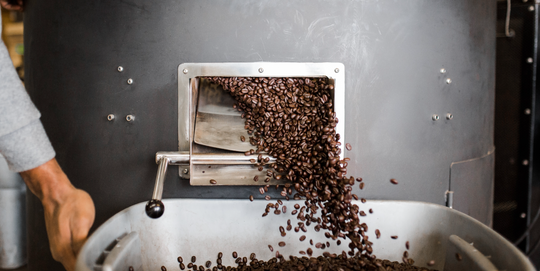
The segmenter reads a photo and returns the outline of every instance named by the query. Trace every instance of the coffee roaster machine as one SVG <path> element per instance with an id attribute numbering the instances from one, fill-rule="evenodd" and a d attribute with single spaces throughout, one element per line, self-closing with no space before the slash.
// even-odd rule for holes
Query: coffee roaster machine
<path id="1" fill-rule="evenodd" d="M 366 189 L 352 191 L 366 198 L 377 213 L 366 217 L 372 225 L 418 242 L 414 252 L 420 266 L 433 259 L 440 270 L 454 263 L 444 253 L 458 247 L 464 251 L 481 251 L 485 260 L 465 252 L 472 263 L 491 261 L 498 269 L 533 270 L 528 260 L 506 241 L 489 229 L 492 214 L 494 149 L 493 142 L 495 42 L 495 3 L 477 0 L 433 1 L 162 1 L 158 4 L 140 0 L 98 2 L 77 0 L 66 3 L 58 1 L 28 1 L 25 18 L 26 86 L 42 114 L 42 121 L 57 152 L 57 158 L 74 184 L 90 193 L 96 205 L 95 232 L 79 256 L 78 270 L 114 270 L 127 264 L 153 269 L 170 264 L 181 253 L 205 257 L 221 249 L 254 250 L 272 240 L 275 229 L 257 243 L 244 241 L 257 232 L 249 228 L 272 226 L 274 222 L 261 222 L 259 211 L 265 202 L 256 185 L 247 181 L 253 170 L 239 150 L 218 148 L 210 143 L 224 144 L 227 137 L 237 137 L 243 130 L 234 128 L 238 116 L 226 110 L 227 101 L 215 102 L 209 95 L 205 101 L 205 76 L 259 76 L 326 77 L 335 85 L 336 112 L 341 115 L 338 130 L 344 143 L 350 143 L 354 148 L 341 154 L 350 158 L 348 174 L 365 179 Z M 37 198 L 28 197 L 29 270 L 57 270 L 61 267 L 52 260 L 48 248 L 41 206 Z M 380 257 L 396 259 L 398 249 L 383 239 L 373 247 Z M 161 218 L 151 219 L 145 214 L 145 204 L 152 197 L 155 203 L 162 198 L 171 198 L 149 206 Z M 411 226 L 397 228 L 392 219 L 399 218 Z M 216 185 L 209 185 L 209 175 L 221 177 Z M 268 194 L 277 199 L 280 191 L 270 190 Z M 399 185 L 389 184 L 391 178 L 399 179 Z M 423 225 L 426 231 L 410 231 Z M 442 249 L 426 255 L 434 246 Z M 269 250 L 257 254 L 268 256 Z"/>

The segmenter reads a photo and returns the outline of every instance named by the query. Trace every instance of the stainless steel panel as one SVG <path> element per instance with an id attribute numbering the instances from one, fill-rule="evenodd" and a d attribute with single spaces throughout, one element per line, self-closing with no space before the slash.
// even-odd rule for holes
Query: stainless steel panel
<path id="1" fill-rule="evenodd" d="M 469 215 L 487 225 L 491 227 L 493 216 L 493 209 L 494 169 L 495 149 L 493 149 L 483 156 L 478 158 L 452 163 L 450 167 L 450 175 L 451 179 L 450 183 L 449 190 L 453 192 L 453 208 Z"/>
<path id="2" fill-rule="evenodd" d="M 13 188 L 9 189 L 5 188 L 0 188 L 0 269 L 13 269 L 24 265 L 27 261 L 26 226 L 26 203 L 26 193 L 25 186 L 21 188 Z"/>
<path id="3" fill-rule="evenodd" d="M 208 260 L 215 262 L 218 252 L 223 252 L 223 262 L 227 265 L 233 265 L 232 251 L 237 251 L 240 256 L 248 256 L 254 251 L 259 259 L 268 259 L 274 256 L 276 250 L 286 257 L 290 255 L 301 256 L 298 252 L 310 246 L 307 240 L 313 239 L 314 242 L 328 241 L 323 232 L 315 232 L 312 224 L 306 233 L 289 231 L 285 237 L 281 237 L 278 228 L 285 223 L 285 219 L 290 218 L 295 225 L 296 218 L 289 213 L 283 214 L 277 219 L 272 216 L 260 217 L 268 201 L 258 200 L 251 202 L 247 200 L 202 200 L 177 199 L 164 201 L 168 209 L 160 219 L 149 219 L 144 212 L 144 203 L 135 205 L 117 214 L 95 231 L 81 250 L 77 262 L 77 271 L 92 271 L 96 258 L 115 238 L 134 231 L 139 234 L 142 249 L 141 254 L 143 270 L 158 270 L 163 265 L 169 270 L 178 270 L 177 256 L 182 256 L 186 261 L 195 254 L 198 265 Z M 426 267 L 429 261 L 435 260 L 434 269 L 443 270 L 444 266 L 447 253 L 453 253 L 453 246 L 449 244 L 450 235 L 455 235 L 469 243 L 486 255 L 499 270 L 533 271 L 535 269 L 525 255 L 504 238 L 483 224 L 460 212 L 440 205 L 419 202 L 397 201 L 381 201 L 373 200 L 366 203 L 355 202 L 364 210 L 373 209 L 374 213 L 362 218 L 360 222 L 365 222 L 369 227 L 367 234 L 373 243 L 374 254 L 379 258 L 401 261 L 407 240 L 410 244 L 409 256 L 416 261 L 416 265 Z M 314 249 L 314 256 L 321 255 L 324 251 L 337 252 L 348 249 L 346 242 L 337 247 L 335 241 L 330 240 L 331 246 L 325 250 Z M 448 271 L 470 270 L 465 260 L 454 269 L 444 269 Z M 291 209 L 297 201 L 286 201 L 285 205 Z M 382 235 L 379 239 L 375 238 L 374 229 L 379 229 Z M 283 248 L 276 245 L 280 241 L 285 241 L 287 245 Z M 301 242 L 297 239 L 302 235 L 307 235 L 306 241 Z M 274 253 L 268 249 L 268 245 L 274 246 Z M 391 235 L 397 235 L 399 239 L 393 240 Z"/>

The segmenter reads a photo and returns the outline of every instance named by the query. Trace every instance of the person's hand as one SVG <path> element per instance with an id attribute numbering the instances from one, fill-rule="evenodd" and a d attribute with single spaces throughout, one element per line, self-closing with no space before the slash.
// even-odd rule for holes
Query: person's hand
<path id="1" fill-rule="evenodd" d="M 23 11 L 23 0 L 0 0 L 0 5 L 5 8 L 9 10 L 19 11 Z"/>
<path id="2" fill-rule="evenodd" d="M 54 158 L 48 162 L 32 170 L 21 172 L 21 175 L 32 192 L 39 197 L 42 202 L 44 208 L 46 227 L 52 255 L 54 259 L 62 263 L 68 271 L 74 271 L 77 255 L 79 251 L 86 240 L 89 230 L 93 223 L 95 215 L 95 211 L 93 202 L 89 194 L 72 186 L 67 177 Z"/>

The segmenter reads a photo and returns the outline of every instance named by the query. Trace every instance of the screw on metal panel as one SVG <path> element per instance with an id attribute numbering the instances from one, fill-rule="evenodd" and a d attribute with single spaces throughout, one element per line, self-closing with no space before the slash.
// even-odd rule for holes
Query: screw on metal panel
<path id="1" fill-rule="evenodd" d="M 453 115 L 451 113 L 447 113 L 446 115 L 446 119 L 449 120 L 453 119 Z"/>
<path id="2" fill-rule="evenodd" d="M 531 5 L 532 6 L 529 6 L 528 10 L 530 11 L 534 11 L 535 9 L 535 7 Z"/>
<path id="3" fill-rule="evenodd" d="M 183 73 L 186 74 L 188 73 L 188 69 L 183 69 Z"/>
<path id="4" fill-rule="evenodd" d="M 445 68 L 441 68 L 440 71 L 441 74 L 445 74 L 446 73 L 446 69 Z"/>
<path id="5" fill-rule="evenodd" d="M 334 71 L 335 73 L 339 73 L 340 69 L 339 71 L 339 68 L 335 68 Z"/>
<path id="6" fill-rule="evenodd" d="M 526 159 L 522 161 L 522 164 L 526 166 L 529 164 L 529 161 Z"/>
<path id="7" fill-rule="evenodd" d="M 135 120 L 135 116 L 131 115 L 127 115 L 126 117 L 126 121 L 130 122 Z"/>
<path id="8" fill-rule="evenodd" d="M 434 121 L 439 120 L 439 116 L 437 114 L 433 114 L 435 115 L 432 115 L 432 120 Z"/>
<path id="9" fill-rule="evenodd" d="M 114 120 L 115 118 L 114 114 L 110 114 L 107 116 L 107 120 L 110 121 Z"/>
<path id="10" fill-rule="evenodd" d="M 119 71 L 117 72 L 121 72 L 125 69 L 121 66 L 118 66 L 117 70 Z"/>
<path id="11" fill-rule="evenodd" d="M 261 66 L 258 70 L 259 73 L 263 73 L 264 71 L 264 70 Z"/>
<path id="12" fill-rule="evenodd" d="M 186 174 L 190 171 L 186 168 L 185 169 L 184 168 L 182 172 L 184 173 L 182 174 Z"/>
<path id="13" fill-rule="evenodd" d="M 531 114 L 531 110 L 528 108 L 527 107 L 524 111 L 525 116 L 526 115 L 530 115 Z"/>
<path id="14" fill-rule="evenodd" d="M 133 79 L 131 78 L 130 77 L 127 81 L 127 82 L 129 85 L 133 84 Z"/>
<path id="15" fill-rule="evenodd" d="M 526 218 L 527 214 L 526 216 L 526 213 L 521 213 L 520 217 L 522 218 Z"/>
<path id="16" fill-rule="evenodd" d="M 447 78 L 446 81 L 447 84 L 451 84 L 452 82 L 453 81 L 449 78 Z"/>

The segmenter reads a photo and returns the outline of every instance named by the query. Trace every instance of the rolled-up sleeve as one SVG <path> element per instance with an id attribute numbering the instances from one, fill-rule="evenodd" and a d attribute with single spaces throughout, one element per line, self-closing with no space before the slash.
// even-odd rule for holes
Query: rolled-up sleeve
<path id="1" fill-rule="evenodd" d="M 10 58 L 6 47 L 0 39 L 0 152 L 7 160 L 10 170 L 20 172 L 34 168 L 54 158 L 55 153 L 40 121 L 40 113 L 34 105 L 17 75 Z"/>

